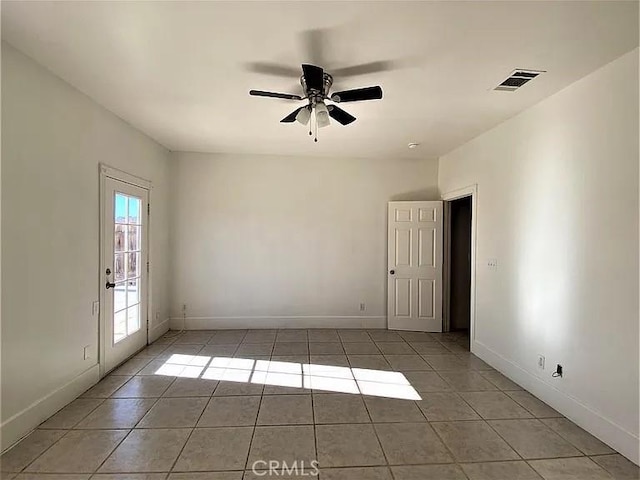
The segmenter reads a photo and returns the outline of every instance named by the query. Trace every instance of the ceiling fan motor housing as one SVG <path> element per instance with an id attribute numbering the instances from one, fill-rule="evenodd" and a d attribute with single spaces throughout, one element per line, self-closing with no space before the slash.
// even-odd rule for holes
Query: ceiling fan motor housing
<path id="1" fill-rule="evenodd" d="M 300 82 L 304 92 L 307 97 L 311 100 L 317 101 L 321 101 L 328 97 L 330 89 L 333 83 L 333 77 L 324 71 L 323 76 L 323 91 L 316 90 L 308 87 L 304 74 L 300 78 Z"/>

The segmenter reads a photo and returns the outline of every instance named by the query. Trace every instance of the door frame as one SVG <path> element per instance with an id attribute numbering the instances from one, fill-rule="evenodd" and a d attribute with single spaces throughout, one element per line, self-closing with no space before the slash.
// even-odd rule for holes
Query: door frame
<path id="1" fill-rule="evenodd" d="M 442 194 L 441 196 L 444 203 L 444 223 L 443 232 L 444 236 L 443 253 L 443 332 L 450 331 L 450 271 L 451 253 L 450 249 L 451 245 L 451 217 L 450 212 L 451 202 L 455 200 L 471 196 L 471 266 L 470 305 L 470 329 L 469 333 L 470 339 L 470 350 L 473 351 L 475 335 L 476 303 L 476 282 L 477 214 L 478 184 L 473 184 L 466 187 L 461 188 Z"/>
<path id="2" fill-rule="evenodd" d="M 103 251 L 105 234 L 104 227 L 106 216 L 106 204 L 105 200 L 106 180 L 108 178 L 125 183 L 147 190 L 148 194 L 148 205 L 151 205 L 152 183 L 148 180 L 107 165 L 100 162 L 99 167 L 99 240 L 98 244 L 99 266 L 98 279 L 99 303 L 98 358 L 100 379 L 105 376 L 106 372 L 106 319 L 104 314 L 105 298 L 104 277 L 103 273 L 106 267 Z M 146 216 L 146 237 L 147 261 L 149 265 L 146 284 L 147 296 L 146 307 L 146 318 L 142 320 L 145 329 L 146 343 L 149 344 L 149 316 L 152 311 L 151 254 L 151 219 L 148 211 L 141 214 Z M 147 268 L 143 264 L 142 268 Z"/>

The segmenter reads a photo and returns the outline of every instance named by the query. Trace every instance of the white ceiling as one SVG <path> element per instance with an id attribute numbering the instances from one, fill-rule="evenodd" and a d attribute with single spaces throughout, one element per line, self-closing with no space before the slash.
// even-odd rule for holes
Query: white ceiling
<path id="1" fill-rule="evenodd" d="M 223 152 L 372 157 L 434 157 L 447 152 L 636 47 L 638 43 L 638 3 L 634 1 L 572 2 L 521 1 L 475 2 L 222 2 L 22 2 L 2 1 L 2 38 L 171 150 Z M 271 62 L 293 67 L 318 60 L 305 44 L 306 30 L 322 29 L 322 65 L 328 70 L 377 61 L 391 62 L 394 70 L 346 78 L 335 78 L 334 87 L 344 89 L 380 84 L 384 91 L 384 100 L 340 105 L 359 119 L 345 128 L 335 123 L 319 132 L 319 143 L 314 144 L 302 124 L 279 124 L 300 102 L 248 97 L 251 88 L 301 94 L 297 77 L 286 78 L 253 72 L 246 66 L 252 62 Z M 492 91 L 515 67 L 549 71 L 514 93 Z M 420 142 L 420 149 L 407 150 L 408 142 Z"/>

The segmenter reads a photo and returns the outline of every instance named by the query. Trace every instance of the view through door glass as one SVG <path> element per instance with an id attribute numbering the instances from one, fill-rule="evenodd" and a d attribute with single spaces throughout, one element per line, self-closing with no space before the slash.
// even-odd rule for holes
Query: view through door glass
<path id="1" fill-rule="evenodd" d="M 113 261 L 114 275 L 113 280 L 115 284 L 114 292 L 113 327 L 113 340 L 114 344 L 136 332 L 141 328 L 140 288 L 141 284 L 141 239 L 142 227 L 141 208 L 142 202 L 140 198 L 116 192 L 114 200 L 114 257 Z"/>

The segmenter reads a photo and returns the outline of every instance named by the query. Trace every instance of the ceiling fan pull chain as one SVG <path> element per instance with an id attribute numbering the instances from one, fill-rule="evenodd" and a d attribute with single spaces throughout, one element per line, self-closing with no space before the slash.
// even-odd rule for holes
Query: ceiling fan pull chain
<path id="1" fill-rule="evenodd" d="M 318 125 L 317 118 L 314 125 L 315 125 L 315 135 L 314 142 L 318 142 L 317 134 L 318 130 Z"/>

